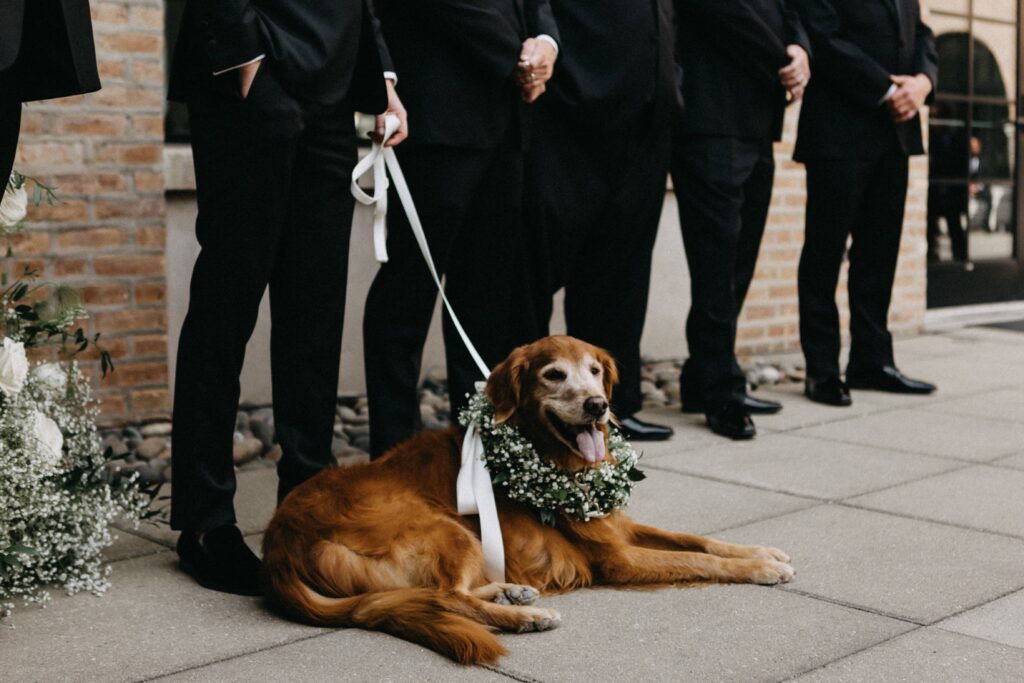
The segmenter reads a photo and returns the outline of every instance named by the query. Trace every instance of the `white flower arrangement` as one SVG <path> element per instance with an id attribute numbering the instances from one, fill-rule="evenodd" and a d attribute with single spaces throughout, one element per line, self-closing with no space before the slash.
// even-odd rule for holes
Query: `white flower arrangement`
<path id="1" fill-rule="evenodd" d="M 9 284 L 4 277 L 0 291 L 0 516 L 0 619 L 12 613 L 15 599 L 43 604 L 50 598 L 46 588 L 54 585 L 71 593 L 82 591 L 103 592 L 109 586 L 101 552 L 113 541 L 108 526 L 117 518 L 134 524 L 146 516 L 152 493 L 140 487 L 134 474 L 123 478 L 112 477 L 106 466 L 113 454 L 103 449 L 96 427 L 97 409 L 90 399 L 89 382 L 74 360 L 75 355 L 97 342 L 98 334 L 89 340 L 81 329 L 73 329 L 74 322 L 86 315 L 75 292 L 67 287 L 31 284 L 32 274 Z M 26 177 L 15 173 L 7 184 L 0 213 L 0 236 L 8 237 L 16 232 L 24 216 Z M 31 367 L 27 348 L 56 344 L 60 361 Z M 36 181 L 34 202 L 55 200 L 51 189 Z M 104 374 L 112 368 L 109 354 L 98 349 Z"/>
<path id="2" fill-rule="evenodd" d="M 503 487 L 510 499 L 535 507 L 544 524 L 555 525 L 561 513 L 583 522 L 606 515 L 627 505 L 634 485 L 646 477 L 636 466 L 639 455 L 614 427 L 609 428 L 609 451 L 613 459 L 575 473 L 566 472 L 539 455 L 531 443 L 514 427 L 507 423 L 497 424 L 494 418 L 494 406 L 482 392 L 477 392 L 458 418 L 463 426 L 476 424 L 484 445 L 484 461 L 494 485 Z"/>

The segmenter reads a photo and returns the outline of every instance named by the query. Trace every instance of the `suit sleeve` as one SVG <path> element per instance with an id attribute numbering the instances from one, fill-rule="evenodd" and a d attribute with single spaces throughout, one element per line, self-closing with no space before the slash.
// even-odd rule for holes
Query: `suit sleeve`
<path id="1" fill-rule="evenodd" d="M 698 17 L 710 22 L 714 30 L 728 40 L 745 67 L 761 79 L 773 82 L 778 80 L 778 70 L 789 63 L 786 46 L 765 22 L 758 12 L 746 2 L 724 2 L 720 0 L 682 0 L 681 4 Z"/>
<path id="2" fill-rule="evenodd" d="M 916 41 L 914 63 L 914 72 L 926 75 L 932 83 L 932 90 L 927 101 L 929 105 L 934 99 L 938 83 L 939 67 L 935 36 L 931 28 L 924 21 L 919 14 L 915 35 Z"/>
<path id="3" fill-rule="evenodd" d="M 199 12 L 201 22 L 207 33 L 207 53 L 213 72 L 223 71 L 254 60 L 265 52 L 262 46 L 256 15 L 250 4 L 250 0 L 201 0 L 193 4 Z"/>
<path id="4" fill-rule="evenodd" d="M 395 72 L 394 65 L 383 34 L 380 22 L 375 11 L 373 0 L 366 0 L 366 5 L 367 9 L 370 13 L 372 27 L 380 56 L 383 72 Z"/>
<path id="5" fill-rule="evenodd" d="M 476 64 L 495 77 L 502 79 L 510 77 L 516 69 L 522 45 L 517 28 L 493 8 L 484 6 L 473 0 L 418 0 L 419 7 L 447 35 L 469 53 Z"/>
<path id="6" fill-rule="evenodd" d="M 813 48 L 808 34 L 804 26 L 799 14 L 793 5 L 792 0 L 787 0 L 783 3 L 784 7 L 783 12 L 787 35 L 787 41 L 789 45 L 796 44 L 803 48 L 813 60 Z"/>
<path id="7" fill-rule="evenodd" d="M 526 0 L 525 8 L 529 34 L 530 36 L 547 35 L 561 43 L 559 31 L 549 0 Z"/>
<path id="8" fill-rule="evenodd" d="M 815 65 L 813 77 L 841 82 L 846 93 L 867 108 L 877 108 L 892 84 L 890 72 L 857 46 L 839 36 L 840 22 L 832 0 L 798 0 L 795 4 L 800 8 L 800 14 L 814 50 Z"/>

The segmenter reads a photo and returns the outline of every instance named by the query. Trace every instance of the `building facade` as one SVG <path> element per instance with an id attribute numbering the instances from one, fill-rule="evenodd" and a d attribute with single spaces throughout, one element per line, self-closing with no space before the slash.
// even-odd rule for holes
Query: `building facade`
<path id="1" fill-rule="evenodd" d="M 179 19 L 182 0 L 93 0 L 92 6 L 103 91 L 89 95 L 27 106 L 16 167 L 57 186 L 62 203 L 32 210 L 29 229 L 14 242 L 9 277 L 30 264 L 47 279 L 79 286 L 93 315 L 87 326 L 100 332 L 118 364 L 116 373 L 96 385 L 105 418 L 113 422 L 164 417 L 169 413 L 174 342 L 187 304 L 188 278 L 197 247 L 191 232 L 195 214 L 194 184 L 182 110 L 165 105 L 167 50 Z M 929 313 L 980 304 L 1012 305 L 1024 300 L 1024 253 L 1019 235 L 1021 177 L 1015 164 L 1021 129 L 1017 105 L 1020 87 L 1021 0 L 930 0 L 931 24 L 937 33 L 942 70 L 930 127 L 931 158 L 914 159 L 904 235 L 891 313 L 892 331 L 901 336 L 920 332 Z M 790 160 L 799 108 L 789 111 L 784 141 L 776 147 L 778 166 L 774 199 L 757 273 L 740 323 L 739 352 L 746 357 L 770 357 L 799 350 L 796 271 L 802 240 L 805 200 L 804 169 Z M 685 357 L 683 329 L 690 295 L 673 191 L 669 186 L 655 258 L 651 304 L 643 347 L 649 358 Z M 355 394 L 363 389 L 361 339 L 362 303 L 374 271 L 368 215 L 360 213 L 355 224 L 341 391 Z M 252 341 L 243 384 L 243 400 L 269 403 L 268 327 L 265 317 Z M 424 365 L 442 364 L 436 327 Z M 954 247 L 957 220 L 967 243 L 967 264 Z M 838 296 L 845 305 L 845 272 Z"/>

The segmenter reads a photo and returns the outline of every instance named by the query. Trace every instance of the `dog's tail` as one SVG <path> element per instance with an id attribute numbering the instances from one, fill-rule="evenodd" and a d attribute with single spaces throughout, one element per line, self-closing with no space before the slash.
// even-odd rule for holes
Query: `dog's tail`
<path id="1" fill-rule="evenodd" d="M 382 631 L 429 648 L 462 664 L 494 664 L 506 651 L 493 633 L 481 624 L 463 615 L 467 611 L 465 603 L 452 592 L 427 588 L 408 588 L 336 598 L 323 595 L 309 587 L 289 561 L 286 567 L 265 570 L 264 581 L 267 596 L 297 619 L 317 626 L 356 627 Z"/>

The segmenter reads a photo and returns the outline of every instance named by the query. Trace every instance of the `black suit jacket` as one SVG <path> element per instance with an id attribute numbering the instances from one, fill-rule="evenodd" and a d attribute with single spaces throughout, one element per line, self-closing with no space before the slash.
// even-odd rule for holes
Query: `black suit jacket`
<path id="1" fill-rule="evenodd" d="M 680 128 L 683 135 L 721 136 L 748 139 L 780 139 L 782 131 L 787 93 L 778 81 L 778 70 L 792 61 L 785 50 L 789 44 L 798 44 L 811 53 L 811 45 L 791 0 L 677 0 L 680 32 L 679 59 L 683 68 L 685 111 Z"/>
<path id="2" fill-rule="evenodd" d="M 555 74 L 539 104 L 572 121 L 572 125 L 600 132 L 619 130 L 634 125 L 641 114 L 653 105 L 655 125 L 666 124 L 681 111 L 681 73 L 675 59 L 676 22 L 673 0 L 551 0 L 551 7 L 561 34 L 562 43 Z"/>
<path id="3" fill-rule="evenodd" d="M 900 125 L 892 121 L 885 105 L 880 103 L 892 84 L 890 76 L 924 74 L 937 84 L 938 65 L 934 34 L 922 21 L 919 0 L 796 0 L 815 49 L 813 73 L 804 101 L 795 153 L 795 160 L 862 158 L 875 158 L 895 152 L 911 155 L 924 153 L 920 117 Z"/>
<path id="4" fill-rule="evenodd" d="M 383 71 L 392 70 L 391 60 L 383 40 L 371 0 L 188 0 L 172 67 L 169 94 L 171 100 L 186 101 L 209 88 L 214 80 L 213 74 L 247 62 L 264 53 L 265 59 L 260 68 L 269 68 L 284 89 L 301 101 L 331 104 L 350 96 L 357 110 L 376 114 L 387 108 Z M 225 73 L 234 88 L 238 77 Z"/>
<path id="5" fill-rule="evenodd" d="M 1 0 L 0 5 L 0 72 L 16 67 L 20 73 L 13 74 L 18 85 L 18 98 L 24 101 L 49 99 L 96 91 L 100 88 L 88 0 Z"/>
<path id="6" fill-rule="evenodd" d="M 399 92 L 409 114 L 410 137 L 405 144 L 438 144 L 467 148 L 488 149 L 500 145 L 517 116 L 524 126 L 523 139 L 528 137 L 528 116 L 514 77 L 525 38 L 546 34 L 558 39 L 558 32 L 548 0 L 378 0 L 382 26 L 400 79 Z"/>

